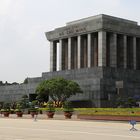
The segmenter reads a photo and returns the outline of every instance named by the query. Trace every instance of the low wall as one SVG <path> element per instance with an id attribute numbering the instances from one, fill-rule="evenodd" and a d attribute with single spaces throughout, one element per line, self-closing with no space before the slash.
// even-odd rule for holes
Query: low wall
<path id="1" fill-rule="evenodd" d="M 130 121 L 131 120 L 140 121 L 140 117 L 138 116 L 113 116 L 109 115 L 111 116 L 107 115 L 86 115 L 78 114 L 77 117 L 78 119 L 91 120 L 100 120 L 115 121 Z"/>

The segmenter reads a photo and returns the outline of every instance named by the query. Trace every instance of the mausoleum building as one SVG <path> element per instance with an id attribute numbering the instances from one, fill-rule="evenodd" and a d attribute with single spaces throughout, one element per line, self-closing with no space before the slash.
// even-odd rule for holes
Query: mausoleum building
<path id="1" fill-rule="evenodd" d="M 118 94 L 122 94 L 122 96 L 133 96 L 140 93 L 140 43 L 140 26 L 134 21 L 123 19 L 101 14 L 99 15 L 67 23 L 64 27 L 54 29 L 54 31 L 46 32 L 46 36 L 50 43 L 50 69 L 52 77 L 56 76 L 60 76 L 77 81 L 80 84 L 84 91 L 84 95 L 78 95 L 72 98 L 73 100 L 85 103 L 91 106 L 99 107 L 112 106 Z M 43 77 L 47 78 L 48 74 L 43 74 Z"/>
<path id="2" fill-rule="evenodd" d="M 44 72 L 41 77 L 37 78 L 28 78 L 28 84 L 13 86 L 0 87 L 0 95 L 10 95 L 8 99 L 13 99 L 14 97 L 18 97 L 22 94 L 26 94 L 30 95 L 35 93 L 36 86 L 43 80 L 45 80 L 56 77 L 63 77 L 67 79 L 73 80 L 79 83 L 84 93 L 73 96 L 69 99 L 73 102 L 74 106 L 81 107 L 112 107 L 116 106 L 116 99 L 120 96 L 125 98 L 137 96 L 140 96 L 140 27 L 137 22 L 125 19 L 114 17 L 107 15 L 102 14 L 100 15 L 94 16 L 82 19 L 67 23 L 64 27 L 57 28 L 51 31 L 45 33 L 47 39 L 50 43 L 50 72 Z M 11 94 L 9 90 L 13 90 Z M 0 103 L 3 98 L 0 98 Z"/>

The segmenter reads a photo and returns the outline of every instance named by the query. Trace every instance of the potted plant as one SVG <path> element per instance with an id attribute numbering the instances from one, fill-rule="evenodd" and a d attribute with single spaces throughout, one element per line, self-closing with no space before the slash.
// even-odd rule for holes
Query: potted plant
<path id="1" fill-rule="evenodd" d="M 22 117 L 23 115 L 23 113 L 21 109 L 15 109 L 15 110 L 17 117 Z"/>
<path id="2" fill-rule="evenodd" d="M 55 112 L 55 108 L 53 102 L 52 101 L 48 101 L 46 110 L 48 118 L 53 118 Z"/>
<path id="3" fill-rule="evenodd" d="M 5 103 L 3 106 L 3 109 L 2 107 L 1 111 L 4 116 L 5 117 L 9 117 L 10 111 L 10 104 L 9 103 Z"/>
<path id="4" fill-rule="evenodd" d="M 29 111 L 32 117 L 33 119 L 35 115 L 38 115 L 38 109 L 36 108 L 30 108 Z"/>
<path id="5" fill-rule="evenodd" d="M 71 119 L 71 117 L 73 113 L 73 111 L 74 111 L 70 101 L 65 101 L 63 104 L 63 109 L 65 118 L 67 119 Z"/>
<path id="6" fill-rule="evenodd" d="M 37 106 L 38 102 L 39 101 L 35 100 L 31 102 L 29 111 L 32 117 L 33 119 L 35 115 L 38 115 L 38 107 Z"/>
<path id="7" fill-rule="evenodd" d="M 23 115 L 23 113 L 21 109 L 15 109 L 15 110 L 17 117 L 22 117 Z"/>
<path id="8" fill-rule="evenodd" d="M 10 111 L 9 109 L 1 109 L 1 113 L 5 116 L 3 117 L 9 117 Z"/>
<path id="9" fill-rule="evenodd" d="M 22 108 L 21 110 L 22 106 L 20 103 L 17 103 L 15 111 L 17 116 L 18 117 L 22 117 L 23 113 Z"/>

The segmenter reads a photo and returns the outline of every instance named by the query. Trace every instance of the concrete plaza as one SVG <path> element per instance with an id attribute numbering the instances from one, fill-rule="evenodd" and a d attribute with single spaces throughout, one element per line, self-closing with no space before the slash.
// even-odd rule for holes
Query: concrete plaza
<path id="1" fill-rule="evenodd" d="M 72 120 L 48 120 L 50 119 L 42 120 L 38 119 L 40 120 L 35 121 L 32 119 L 24 119 L 0 118 L 0 140 L 104 140 L 139 140 L 140 138 L 140 131 L 130 131 L 129 132 L 130 126 L 128 123 L 112 122 L 82 121 L 76 120 L 78 121 Z M 137 124 L 136 129 L 140 130 L 140 124 Z"/>

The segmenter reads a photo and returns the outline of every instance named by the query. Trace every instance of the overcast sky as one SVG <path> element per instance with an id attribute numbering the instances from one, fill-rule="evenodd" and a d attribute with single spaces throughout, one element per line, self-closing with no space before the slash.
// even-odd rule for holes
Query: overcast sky
<path id="1" fill-rule="evenodd" d="M 44 31 L 46 32 L 65 25 L 65 23 L 75 20 L 87 17 L 100 14 L 106 14 L 119 17 L 128 19 L 140 22 L 140 0 L 0 0 L 0 81 L 16 82 L 20 83 L 23 82 L 26 77 L 40 77 L 42 72 L 46 72 L 49 71 L 49 43 L 45 37 Z"/>

